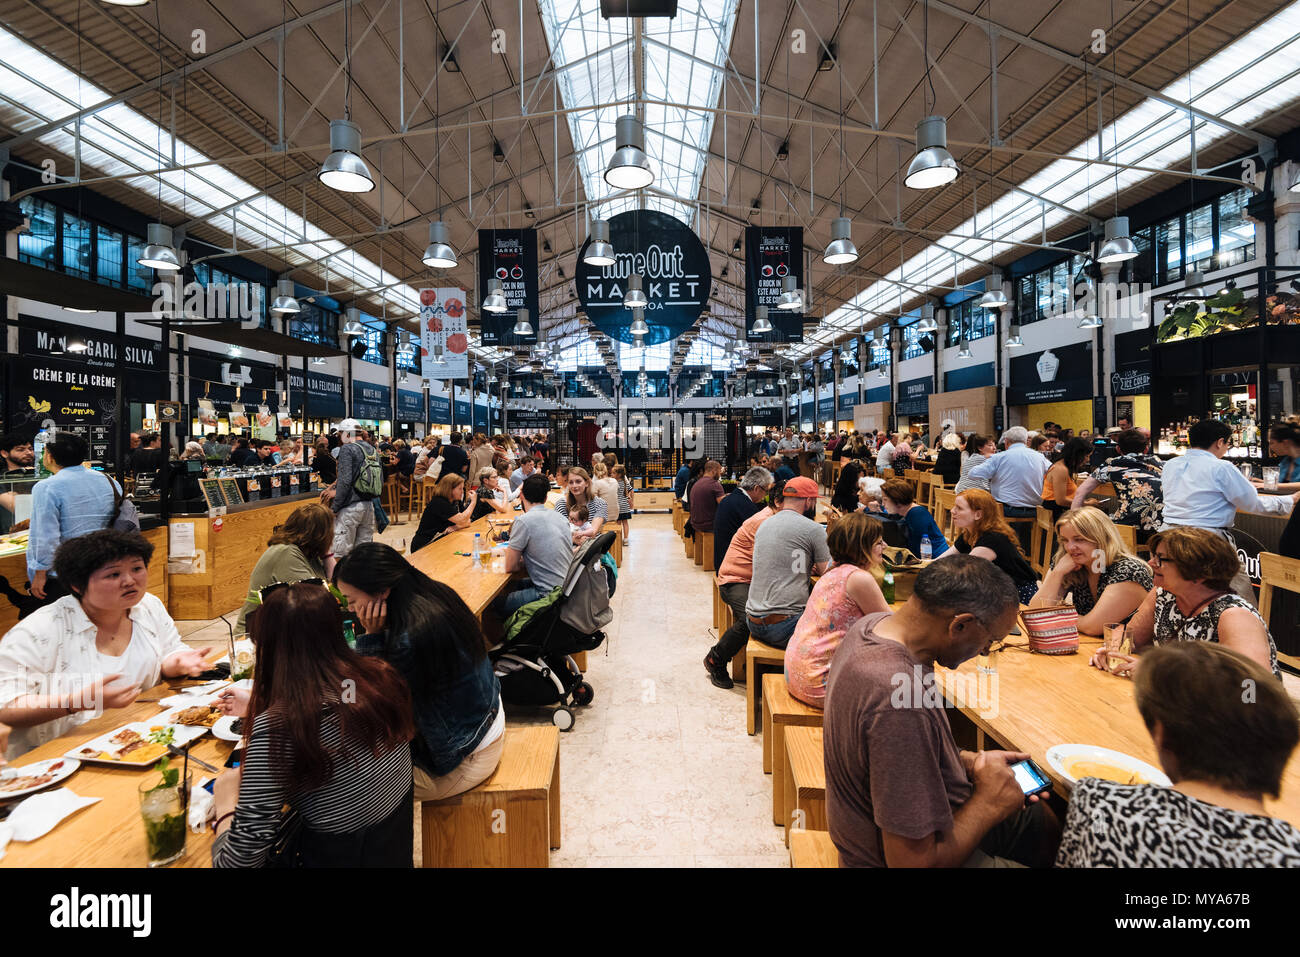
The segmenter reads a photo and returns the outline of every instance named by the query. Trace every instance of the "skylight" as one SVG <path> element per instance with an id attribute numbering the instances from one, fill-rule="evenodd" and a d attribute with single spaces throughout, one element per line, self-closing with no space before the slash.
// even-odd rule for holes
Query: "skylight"
<path id="1" fill-rule="evenodd" d="M 1243 127 L 1300 99 L 1300 76 L 1293 68 L 1300 55 L 1300 2 L 1292 4 L 1167 86 L 1162 92 Z M 826 316 L 825 327 L 797 352 L 805 356 L 825 345 L 837 334 L 860 324 L 859 308 L 873 315 L 894 315 L 914 293 L 895 282 L 924 287 L 950 283 L 954 269 L 954 253 L 963 272 L 971 265 L 964 256 L 987 262 L 1007 249 L 1005 245 L 960 237 L 975 235 L 1003 240 L 1037 241 L 1041 234 L 1070 216 L 1064 209 L 1044 205 L 1013 191 L 1004 195 L 885 277 L 872 285 Z M 1149 98 L 1104 128 L 1101 138 L 1107 160 L 1158 168 L 1174 168 L 1191 157 L 1190 121 L 1185 113 Z M 1095 154 L 1097 139 L 1092 136 L 1068 153 L 1073 159 L 1058 159 L 1022 183 L 1025 189 L 1071 209 L 1094 208 L 1125 189 L 1150 178 L 1152 173 L 1121 169 L 1116 177 L 1112 169 L 1082 162 Z M 1196 121 L 1196 141 L 1200 149 L 1230 134 L 1229 130 L 1210 121 Z M 979 171 L 967 170 L 967 175 L 979 181 Z"/>
<path id="2" fill-rule="evenodd" d="M 665 197 L 647 189 L 643 206 L 664 211 L 690 224 L 712 134 L 713 114 L 723 84 L 723 69 L 735 22 L 738 0 L 681 0 L 676 17 L 642 19 L 642 92 L 646 147 L 656 179 L 651 189 L 671 195 Z M 639 205 L 636 196 L 620 193 L 604 182 L 603 173 L 614 150 L 615 119 L 627 112 L 636 96 L 631 20 L 601 18 L 598 0 L 540 0 L 541 13 L 565 108 L 619 102 L 623 105 L 570 113 L 568 119 L 586 195 L 593 217 L 606 219 Z"/>

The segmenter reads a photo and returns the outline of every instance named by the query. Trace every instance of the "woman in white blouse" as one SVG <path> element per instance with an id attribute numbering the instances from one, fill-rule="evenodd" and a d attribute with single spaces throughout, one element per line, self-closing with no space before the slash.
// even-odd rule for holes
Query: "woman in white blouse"
<path id="1" fill-rule="evenodd" d="M 162 602 L 147 591 L 147 566 L 154 547 L 140 535 L 107 529 L 64 542 L 54 556 L 54 572 L 71 593 L 23 618 L 0 641 L 0 721 L 13 727 L 8 753 L 10 760 L 65 733 L 109 709 L 127 707 L 142 690 L 156 685 L 161 678 L 200 673 L 209 650 L 186 647 Z"/>

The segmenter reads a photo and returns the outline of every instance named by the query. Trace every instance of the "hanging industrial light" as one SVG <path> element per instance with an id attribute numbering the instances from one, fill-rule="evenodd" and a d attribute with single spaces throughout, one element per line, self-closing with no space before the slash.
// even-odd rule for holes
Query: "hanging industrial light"
<path id="1" fill-rule="evenodd" d="M 481 303 L 481 308 L 485 311 L 493 313 L 501 313 L 506 311 L 508 307 L 504 294 L 502 283 L 499 279 L 493 278 L 488 281 L 487 293 Z"/>
<path id="2" fill-rule="evenodd" d="M 645 349 L 645 344 L 643 336 L 634 334 L 632 346 L 636 349 Z"/>
<path id="3" fill-rule="evenodd" d="M 932 333 L 938 330 L 937 323 L 935 317 L 935 308 L 933 304 L 927 302 L 922 305 L 921 310 L 921 316 L 916 325 L 916 331 L 919 333 Z"/>
<path id="4" fill-rule="evenodd" d="M 635 307 L 632 309 L 633 319 L 629 330 L 633 336 L 642 337 L 649 333 L 649 328 L 644 318 L 644 311 L 643 307 Z"/>
<path id="5" fill-rule="evenodd" d="M 916 152 L 908 168 L 904 183 L 911 189 L 927 189 L 939 187 L 955 180 L 959 172 L 957 163 L 947 148 L 946 127 L 946 118 L 941 116 L 928 116 L 918 122 L 916 128 Z"/>
<path id="6" fill-rule="evenodd" d="M 161 223 L 150 223 L 147 227 L 147 245 L 137 261 L 139 265 L 163 272 L 171 272 L 180 269 L 180 260 L 177 252 L 173 245 L 173 233 L 171 227 Z"/>
<path id="7" fill-rule="evenodd" d="M 367 165 L 360 154 L 361 142 L 359 127 L 347 119 L 330 120 L 330 153 L 324 162 L 318 174 L 318 179 L 325 185 L 338 191 L 352 193 L 362 193 L 374 190 L 375 184 Z"/>
<path id="8" fill-rule="evenodd" d="M 959 343 L 960 347 L 956 359 L 972 359 L 972 354 L 967 342 L 963 336 Z"/>
<path id="9" fill-rule="evenodd" d="M 270 307 L 270 311 L 277 314 L 289 314 L 301 312 L 301 307 L 294 295 L 294 284 L 292 280 L 282 279 L 276 282 L 276 295 Z"/>
<path id="10" fill-rule="evenodd" d="M 1008 335 L 1004 343 L 1007 348 L 1018 348 L 1023 347 L 1024 343 L 1020 331 L 1020 325 L 1013 323 L 1009 325 Z"/>
<path id="11" fill-rule="evenodd" d="M 529 320 L 530 317 L 528 308 L 521 307 L 517 313 L 517 321 L 512 331 L 514 336 L 519 337 L 531 336 L 533 333 L 533 329 Z"/>
<path id="12" fill-rule="evenodd" d="M 608 185 L 621 190 L 641 189 L 650 186 L 654 180 L 654 175 L 644 150 L 644 132 L 640 122 L 635 115 L 626 115 L 616 119 L 616 150 L 611 158 L 604 174 L 604 178 Z"/>
<path id="13" fill-rule="evenodd" d="M 311 366 L 321 366 L 325 365 L 326 361 L 324 357 L 320 356 L 316 356 L 311 359 Z"/>
<path id="14" fill-rule="evenodd" d="M 629 275 L 623 303 L 625 307 L 634 309 L 639 307 L 644 309 L 648 304 L 648 299 L 642 288 L 642 276 L 636 273 Z"/>
<path id="15" fill-rule="evenodd" d="M 409 358 L 413 356 L 415 351 L 414 345 L 409 338 L 404 338 L 399 343 L 396 350 L 396 354 L 400 357 L 405 358 Z"/>
<path id="16" fill-rule="evenodd" d="M 1114 216 L 1106 221 L 1104 227 L 1104 241 L 1096 260 L 1101 263 L 1123 262 L 1138 256 L 1138 251 L 1129 234 L 1129 218 L 1124 216 Z"/>
<path id="17" fill-rule="evenodd" d="M 1078 328 L 1087 329 L 1099 328 L 1103 326 L 1103 319 L 1092 310 L 1088 310 L 1086 314 L 1078 321 Z"/>
<path id="18" fill-rule="evenodd" d="M 783 290 L 777 302 L 778 308 L 784 310 L 801 310 L 803 306 L 802 292 L 798 289 L 796 278 L 788 273 L 783 280 Z"/>
<path id="19" fill-rule="evenodd" d="M 345 313 L 346 319 L 343 331 L 343 335 L 355 336 L 364 334 L 364 328 L 360 321 L 360 313 L 358 307 L 348 307 Z"/>
<path id="20" fill-rule="evenodd" d="M 826 248 L 823 255 L 823 262 L 832 265 L 842 265 L 851 263 L 857 260 L 859 256 L 858 251 L 851 237 L 851 222 L 846 216 L 833 218 L 831 228 L 831 239 Z"/>
<path id="21" fill-rule="evenodd" d="M 986 290 L 980 298 L 978 306 L 988 309 L 1000 309 L 1009 304 L 1002 283 L 1002 276 L 998 271 L 992 271 L 986 286 Z"/>
<path id="22" fill-rule="evenodd" d="M 755 321 L 752 331 L 757 334 L 764 335 L 773 331 L 773 327 L 769 319 L 769 312 L 767 306 L 763 305 L 758 305 L 755 309 Z"/>
<path id="23" fill-rule="evenodd" d="M 615 252 L 609 240 L 610 235 L 608 222 L 604 220 L 593 220 L 589 232 L 589 244 L 583 260 L 586 265 L 601 266 L 614 265 L 616 261 Z"/>
<path id="24" fill-rule="evenodd" d="M 423 264 L 432 268 L 455 268 L 458 264 L 458 259 L 455 251 L 451 244 L 449 231 L 445 223 L 440 220 L 436 220 L 430 223 L 429 232 L 429 243 L 422 257 Z"/>

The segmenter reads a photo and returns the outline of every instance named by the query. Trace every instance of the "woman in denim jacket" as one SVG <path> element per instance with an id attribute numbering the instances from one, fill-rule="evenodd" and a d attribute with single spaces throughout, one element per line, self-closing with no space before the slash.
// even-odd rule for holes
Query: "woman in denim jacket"
<path id="1" fill-rule="evenodd" d="M 486 653 L 486 645 L 476 616 L 450 587 L 430 579 L 389 546 L 373 542 L 358 546 L 338 564 L 333 578 L 366 632 L 356 640 L 359 653 L 380 655 L 399 672 L 410 686 L 418 734 L 412 744 L 415 800 L 438 800 L 467 791 L 486 780 L 497 767 L 503 750 L 505 721 L 499 684 Z"/>

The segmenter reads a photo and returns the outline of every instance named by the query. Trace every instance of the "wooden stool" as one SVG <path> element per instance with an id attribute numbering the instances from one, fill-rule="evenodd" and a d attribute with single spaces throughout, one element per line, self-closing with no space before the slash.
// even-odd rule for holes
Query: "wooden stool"
<path id="1" fill-rule="evenodd" d="M 549 867 L 549 849 L 559 849 L 561 836 L 560 797 L 559 730 L 553 726 L 506 728 L 502 758 L 495 772 L 485 782 L 465 793 L 437 801 L 421 802 L 423 867 Z"/>
<path id="2" fill-rule="evenodd" d="M 784 667 L 784 650 L 767 645 L 751 637 L 748 642 L 744 652 L 747 673 L 746 704 L 747 734 L 755 735 L 759 712 L 762 683 L 758 670 L 759 666 L 769 670 L 774 668 L 783 671 Z"/>
<path id="3" fill-rule="evenodd" d="M 693 542 L 693 550 L 692 557 L 695 565 L 702 566 L 704 561 L 704 546 L 706 533 L 701 532 L 697 529 L 694 533 Z"/>
<path id="4" fill-rule="evenodd" d="M 615 536 L 614 540 L 609 552 L 616 565 L 621 569 L 623 564 L 621 532 L 616 523 L 607 521 L 602 527 L 602 531 L 610 530 L 609 526 L 613 525 L 613 529 Z"/>
<path id="5" fill-rule="evenodd" d="M 695 540 L 693 537 L 688 537 L 683 534 L 683 540 L 685 547 L 685 554 L 688 560 L 693 560 L 694 556 Z"/>
<path id="6" fill-rule="evenodd" d="M 773 775 L 773 822 L 777 825 L 788 824 L 786 813 L 787 797 L 785 793 L 785 734 L 789 726 L 822 727 L 823 711 L 810 706 L 791 696 L 784 674 L 768 673 L 761 677 L 762 694 L 763 771 Z"/>
<path id="7" fill-rule="evenodd" d="M 784 796 L 785 802 L 784 821 L 786 846 L 790 845 L 791 834 L 800 830 L 823 830 L 827 829 L 826 808 L 826 789 L 823 750 L 823 732 L 821 727 L 790 727 L 785 737 L 786 755 Z"/>
<path id="8" fill-rule="evenodd" d="M 711 572 L 715 570 L 714 559 L 714 532 L 703 532 L 701 536 L 702 542 L 702 566 L 705 571 Z"/>
<path id="9" fill-rule="evenodd" d="M 791 864 L 792 868 L 838 868 L 839 864 L 838 852 L 827 831 L 800 830 L 792 832 L 789 841 Z"/>
<path id="10" fill-rule="evenodd" d="M 583 651 L 581 652 L 576 652 L 570 655 L 579 671 L 585 673 L 587 669 L 587 652 Z"/>

